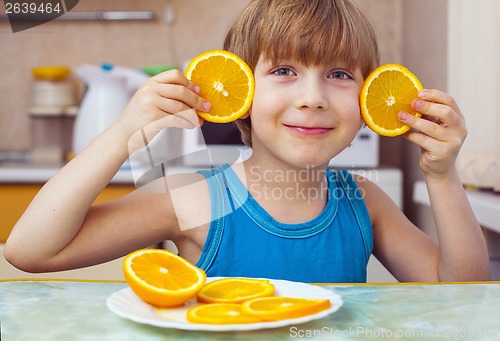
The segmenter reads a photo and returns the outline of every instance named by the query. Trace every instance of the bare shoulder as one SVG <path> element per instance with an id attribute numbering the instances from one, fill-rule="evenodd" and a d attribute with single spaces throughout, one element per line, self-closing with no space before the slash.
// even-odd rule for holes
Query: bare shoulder
<path id="1" fill-rule="evenodd" d="M 357 174 L 352 174 L 361 192 L 370 216 L 375 231 L 377 226 L 383 225 L 388 226 L 390 222 L 395 220 L 398 221 L 405 220 L 404 214 L 402 213 L 400 209 L 393 201 L 377 184 L 365 177 Z"/>
<path id="2" fill-rule="evenodd" d="M 358 174 L 352 174 L 353 177 L 358 187 L 363 194 L 363 197 L 367 205 L 388 205 L 392 206 L 392 205 L 396 206 L 392 200 L 379 186 L 368 178 Z"/>

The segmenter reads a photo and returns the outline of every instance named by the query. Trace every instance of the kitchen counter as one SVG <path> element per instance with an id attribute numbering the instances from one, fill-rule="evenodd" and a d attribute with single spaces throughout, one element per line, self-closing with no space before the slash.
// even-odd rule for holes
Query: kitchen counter
<path id="1" fill-rule="evenodd" d="M 0 183 L 34 183 L 43 184 L 56 174 L 63 164 L 56 164 L 46 165 L 40 164 L 36 165 L 28 163 L 0 163 Z M 362 169 L 352 170 L 352 172 L 362 176 L 379 185 L 393 200 L 399 207 L 402 207 L 402 174 L 401 170 L 393 168 L 380 168 L 376 169 Z M 157 167 L 153 169 L 141 168 L 134 168 L 134 172 L 130 169 L 122 169 L 114 176 L 111 182 L 113 184 L 135 184 L 139 178 L 139 184 L 149 177 L 155 178 L 161 176 L 161 168 Z M 190 166 L 176 165 L 165 169 L 166 174 L 191 173 L 205 167 L 194 167 Z"/>
<path id="2" fill-rule="evenodd" d="M 498 219 L 500 216 L 500 194 L 496 194 L 490 191 L 472 190 L 466 190 L 466 194 L 471 206 L 480 225 L 497 233 L 500 233 L 500 220 Z M 426 186 L 424 181 L 419 181 L 414 184 L 413 197 L 414 202 L 428 206 L 430 206 L 430 202 Z"/>
<path id="3" fill-rule="evenodd" d="M 42 164 L 20 163 L 0 163 L 0 184 L 4 183 L 43 184 L 56 174 L 64 164 Z M 118 171 L 111 181 L 111 184 L 129 184 L 133 185 L 139 182 L 139 184 L 146 182 L 151 179 L 163 176 L 161 167 L 152 168 L 138 167 L 132 169 L 124 167 Z M 204 167 L 191 167 L 179 165 L 175 165 L 165 169 L 166 174 L 191 173 Z M 391 175 L 397 170 L 391 170 Z"/>
<path id="4" fill-rule="evenodd" d="M 335 285 L 330 284 L 323 287 L 340 295 L 344 302 L 340 310 L 325 318 L 307 323 L 273 329 L 242 332 L 199 332 L 162 328 L 138 323 L 119 317 L 106 308 L 106 300 L 113 293 L 127 287 L 125 282 L 30 281 L 0 281 L 0 315 L 2 340 L 138 340 L 144 341 L 163 340 L 292 340 L 304 338 L 314 340 L 322 339 L 333 340 L 403 339 L 408 340 L 500 340 L 500 325 L 497 320 L 500 315 L 500 283 L 446 284 Z"/>
<path id="5" fill-rule="evenodd" d="M 63 164 L 52 164 L 46 165 L 42 164 L 16 163 L 2 163 L 0 166 L 0 183 L 44 183 L 56 174 Z M 125 169 L 119 171 L 112 180 L 111 183 L 120 184 L 133 184 L 134 182 L 132 171 L 129 169 Z"/>
<path id="6" fill-rule="evenodd" d="M 15 224 L 43 185 L 58 172 L 63 164 L 50 164 L 8 163 L 2 162 L 0 165 L 0 210 L 2 213 L 2 218 L 0 221 L 0 243 L 4 243 Z M 94 202 L 103 202 L 115 199 L 131 192 L 136 188 L 132 172 L 129 170 L 121 170 L 115 175 L 110 184 L 98 196 Z M 0 279 L 4 274 L 4 268 L 0 260 Z"/>

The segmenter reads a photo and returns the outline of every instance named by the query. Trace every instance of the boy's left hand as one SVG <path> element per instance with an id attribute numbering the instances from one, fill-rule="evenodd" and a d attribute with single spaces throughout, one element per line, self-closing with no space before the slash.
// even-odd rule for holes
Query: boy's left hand
<path id="1" fill-rule="evenodd" d="M 436 90 L 425 89 L 419 92 L 418 97 L 412 103 L 413 109 L 422 114 L 421 119 L 403 112 L 399 113 L 399 119 L 404 123 L 414 129 L 407 132 L 403 135 L 408 139 L 418 145 L 422 148 L 422 154 L 420 160 L 420 166 L 425 174 L 431 176 L 440 176 L 445 175 L 455 167 L 455 161 L 467 134 L 464 118 L 458 106 L 452 97 L 442 91 Z"/>

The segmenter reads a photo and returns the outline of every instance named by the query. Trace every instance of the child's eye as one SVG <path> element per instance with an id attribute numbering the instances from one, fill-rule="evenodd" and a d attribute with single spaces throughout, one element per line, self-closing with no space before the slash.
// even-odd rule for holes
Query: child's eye
<path id="1" fill-rule="evenodd" d="M 353 79 L 347 72 L 338 70 L 333 72 L 329 75 L 329 78 L 338 79 Z"/>
<path id="2" fill-rule="evenodd" d="M 281 67 L 274 69 L 272 72 L 272 74 L 279 76 L 292 76 L 296 74 L 289 68 L 287 67 Z"/>

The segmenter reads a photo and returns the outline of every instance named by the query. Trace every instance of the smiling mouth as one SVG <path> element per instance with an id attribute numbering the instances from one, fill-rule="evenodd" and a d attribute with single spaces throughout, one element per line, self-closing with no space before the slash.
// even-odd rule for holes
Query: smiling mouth
<path id="1" fill-rule="evenodd" d="M 322 135 L 327 133 L 334 129 L 333 128 L 313 127 L 307 127 L 299 126 L 287 125 L 285 124 L 286 127 L 297 133 L 304 135 Z"/>

